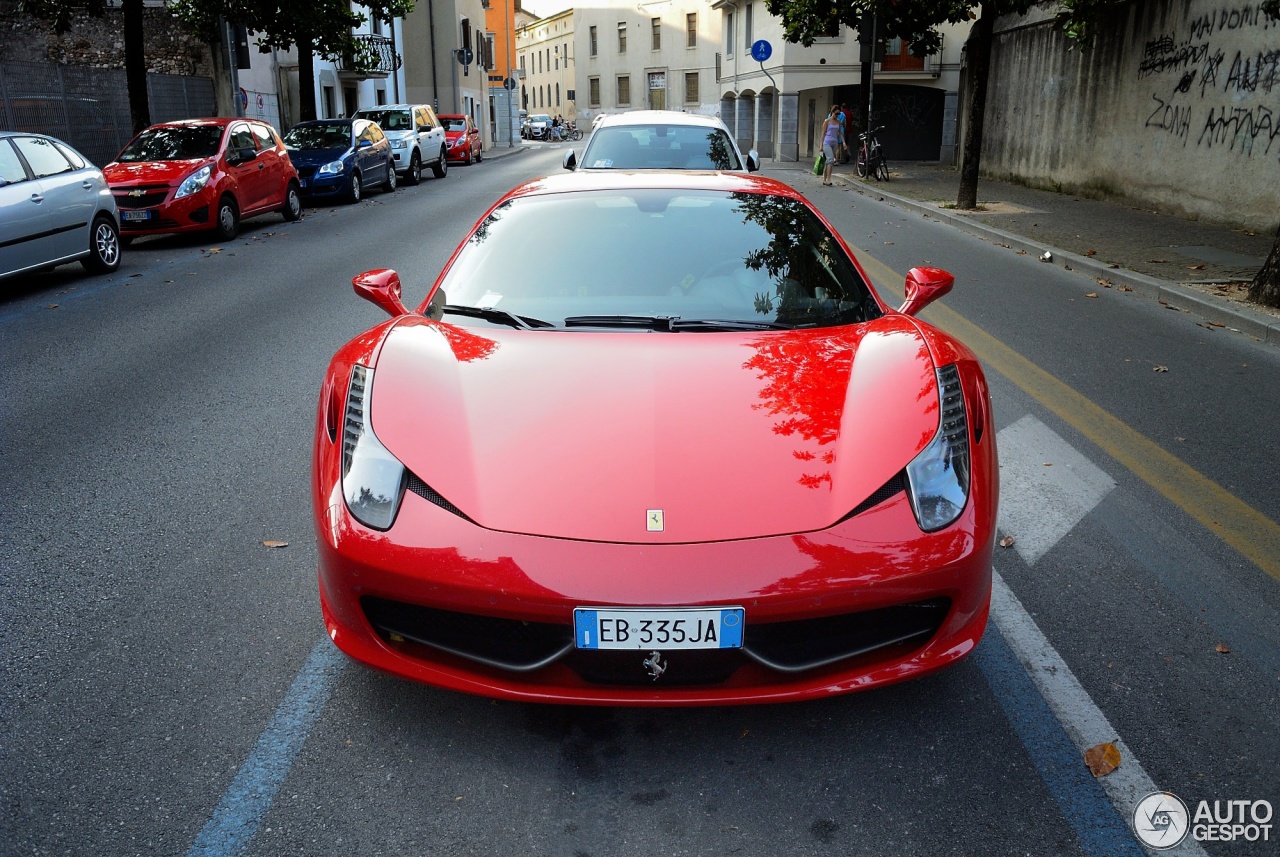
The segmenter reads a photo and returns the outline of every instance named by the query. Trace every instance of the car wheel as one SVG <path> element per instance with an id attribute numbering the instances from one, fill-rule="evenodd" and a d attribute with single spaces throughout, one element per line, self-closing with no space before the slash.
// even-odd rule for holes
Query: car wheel
<path id="1" fill-rule="evenodd" d="M 409 168 L 406 174 L 406 183 L 410 185 L 416 185 L 420 183 L 422 168 L 420 156 L 416 148 L 411 157 Z"/>
<path id="2" fill-rule="evenodd" d="M 435 178 L 444 178 L 447 173 L 447 152 L 443 147 L 440 151 L 438 160 L 432 167 Z"/>
<path id="3" fill-rule="evenodd" d="M 387 177 L 383 187 L 384 192 L 391 193 L 397 189 L 397 176 L 393 163 L 388 163 Z"/>
<path id="4" fill-rule="evenodd" d="M 82 266 L 91 273 L 108 273 L 118 269 L 121 258 L 121 244 L 117 226 L 112 217 L 100 216 L 93 223 L 90 233 L 89 254 L 81 260 Z"/>
<path id="5" fill-rule="evenodd" d="M 234 239 L 238 233 L 239 227 L 239 211 L 234 199 L 229 195 L 225 195 L 218 201 L 216 223 L 214 231 L 219 240 L 228 241 Z"/>
<path id="6" fill-rule="evenodd" d="M 360 203 L 362 196 L 361 179 L 359 173 L 353 173 L 350 187 L 348 191 L 348 198 L 351 203 Z"/>
<path id="7" fill-rule="evenodd" d="M 470 148 L 468 148 L 465 160 L 463 165 L 469 166 L 474 163 L 474 159 L 473 154 Z"/>
<path id="8" fill-rule="evenodd" d="M 300 220 L 302 215 L 302 204 L 299 187 L 296 182 L 290 181 L 286 191 L 285 201 L 280 211 L 285 221 L 290 222 L 294 222 Z"/>

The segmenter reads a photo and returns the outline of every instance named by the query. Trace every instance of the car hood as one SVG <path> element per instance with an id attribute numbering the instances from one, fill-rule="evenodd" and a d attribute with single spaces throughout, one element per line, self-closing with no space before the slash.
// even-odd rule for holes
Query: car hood
<path id="1" fill-rule="evenodd" d="M 418 318 L 404 320 L 389 333 L 376 364 L 371 407 L 372 428 L 384 445 L 418 477 L 480 526 L 497 530 L 560 538 L 645 543 L 716 541 L 805 532 L 831 527 L 893 477 L 934 437 L 939 421 L 935 373 L 928 348 L 912 321 L 892 314 L 869 324 L 819 330 L 754 333 L 535 332 L 469 328 Z M 663 529 L 649 531 L 650 510 L 662 510 Z"/>
<path id="2" fill-rule="evenodd" d="M 114 163 L 107 165 L 103 170 L 104 175 L 109 184 L 113 186 L 168 184 L 176 184 L 203 166 L 213 162 L 208 158 L 186 160 Z"/>
<path id="3" fill-rule="evenodd" d="M 292 149 L 288 150 L 289 159 L 295 166 L 320 166 L 343 158 L 352 150 L 348 149 L 338 148 L 336 149 L 316 149 L 298 150 Z"/>
<path id="4" fill-rule="evenodd" d="M 463 137 L 465 132 L 458 130 L 456 131 L 452 130 L 445 130 L 445 139 L 451 142 Z"/>

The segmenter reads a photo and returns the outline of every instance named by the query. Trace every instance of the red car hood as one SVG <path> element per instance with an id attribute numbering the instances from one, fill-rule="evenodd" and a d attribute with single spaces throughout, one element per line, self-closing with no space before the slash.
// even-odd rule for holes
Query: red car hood
<path id="1" fill-rule="evenodd" d="M 406 320 L 390 332 L 377 361 L 370 411 L 375 434 L 409 469 L 483 528 L 533 535 L 618 542 L 665 543 L 727 540 L 810 531 L 830 527 L 900 471 L 933 438 L 939 419 L 934 367 L 925 343 L 910 319 L 893 314 L 865 325 L 817 330 L 757 333 L 530 332 L 467 328 L 419 319 Z M 653 510 L 661 510 L 662 530 L 649 530 Z"/>
<path id="2" fill-rule="evenodd" d="M 460 131 L 445 131 L 445 137 L 447 141 L 451 142 L 456 140 L 463 135 L 464 132 Z"/>
<path id="3" fill-rule="evenodd" d="M 204 158 L 187 160 L 119 163 L 108 164 L 103 171 L 108 184 L 114 186 L 169 184 L 175 184 L 189 175 L 210 160 Z"/>

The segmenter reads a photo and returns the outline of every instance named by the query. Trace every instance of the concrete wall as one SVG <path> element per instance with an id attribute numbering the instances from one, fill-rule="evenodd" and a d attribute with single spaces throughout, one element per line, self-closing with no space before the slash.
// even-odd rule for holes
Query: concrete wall
<path id="1" fill-rule="evenodd" d="M 982 173 L 1085 194 L 1122 196 L 1184 215 L 1217 220 L 1259 230 L 1274 230 L 1280 220 L 1280 22 L 1267 19 L 1256 0 L 1151 0 L 1124 5 L 1090 50 L 1068 50 L 1068 40 L 1052 26 L 1047 12 L 1000 20 L 992 60 L 982 164 Z"/>

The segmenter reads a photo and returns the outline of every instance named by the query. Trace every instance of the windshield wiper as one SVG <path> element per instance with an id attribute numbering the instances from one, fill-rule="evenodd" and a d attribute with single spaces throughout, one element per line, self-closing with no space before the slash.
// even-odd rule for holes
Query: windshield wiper
<path id="1" fill-rule="evenodd" d="M 553 328 L 557 325 L 550 322 L 535 318 L 517 315 L 506 310 L 490 307 L 476 307 L 446 304 L 441 308 L 443 312 L 477 318 L 508 325 L 520 329 L 528 330 Z"/>
<path id="2" fill-rule="evenodd" d="M 673 323 L 678 322 L 679 317 L 656 316 L 603 315 L 584 315 L 564 318 L 564 327 L 612 327 L 641 328 L 660 331 L 668 331 L 673 329 Z"/>
<path id="3" fill-rule="evenodd" d="M 669 328 L 674 331 L 687 330 L 788 330 L 800 327 L 810 327 L 817 326 L 811 323 L 800 325 L 751 320 L 713 319 L 678 319 L 673 319 Z"/>

